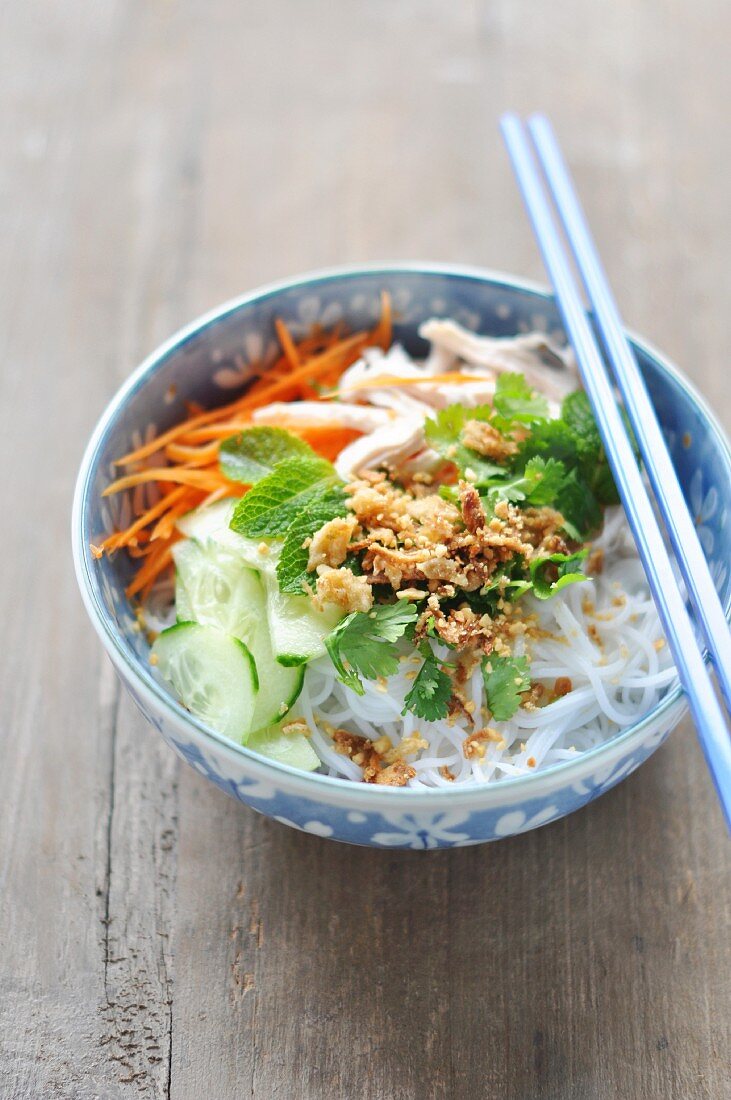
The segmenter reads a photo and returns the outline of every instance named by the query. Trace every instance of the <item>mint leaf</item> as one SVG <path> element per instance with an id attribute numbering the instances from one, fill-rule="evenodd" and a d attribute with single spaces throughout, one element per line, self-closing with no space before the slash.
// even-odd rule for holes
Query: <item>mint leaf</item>
<path id="1" fill-rule="evenodd" d="M 280 592 L 301 593 L 305 591 L 303 583 L 308 577 L 307 569 L 309 550 L 303 547 L 303 543 L 312 536 L 331 520 L 346 514 L 346 497 L 342 488 L 337 485 L 324 484 L 315 488 L 307 501 L 307 505 L 294 519 L 287 530 L 276 569 Z"/>
<path id="2" fill-rule="evenodd" d="M 569 584 L 587 580 L 587 576 L 581 572 L 581 562 L 587 557 L 588 549 L 583 549 L 571 555 L 556 553 L 542 558 L 534 559 L 530 564 L 530 574 L 533 585 L 533 594 L 540 599 L 547 599 L 552 597 Z"/>
<path id="3" fill-rule="evenodd" d="M 251 538 L 284 535 L 296 516 L 307 506 L 315 489 L 327 483 L 334 484 L 336 480 L 334 468 L 328 461 L 318 458 L 295 457 L 275 469 L 251 488 L 236 507 L 230 525 L 235 532 Z"/>
<path id="4" fill-rule="evenodd" d="M 311 447 L 301 439 L 280 428 L 265 426 L 256 426 L 229 437 L 222 442 L 219 451 L 219 463 L 224 474 L 229 479 L 252 485 L 258 482 L 272 472 L 275 466 L 282 461 L 298 456 L 317 457 Z"/>
<path id="5" fill-rule="evenodd" d="M 529 423 L 546 418 L 548 414 L 548 402 L 544 396 L 535 392 L 528 384 L 522 373 L 503 372 L 498 376 L 493 402 L 493 406 L 500 419 L 496 426 L 505 426 L 512 422 Z"/>
<path id="6" fill-rule="evenodd" d="M 370 612 L 354 612 L 341 621 L 325 639 L 325 646 L 342 682 L 360 695 L 364 694 L 361 678 L 376 679 L 380 676 L 388 677 L 398 670 L 398 657 L 394 645 L 419 615 L 415 606 L 400 601 L 395 604 L 375 606 Z"/>
<path id="7" fill-rule="evenodd" d="M 511 718 L 519 707 L 521 694 L 530 688 L 529 662 L 526 657 L 514 658 L 491 655 L 482 660 L 482 672 L 488 706 L 495 721 L 505 721 Z"/>
<path id="8" fill-rule="evenodd" d="M 402 714 L 411 711 L 419 717 L 427 721 L 436 721 L 447 717 L 449 701 L 452 694 L 452 680 L 445 668 L 438 660 L 427 642 L 422 642 L 418 649 L 424 660 L 410 690 L 406 695 Z"/>

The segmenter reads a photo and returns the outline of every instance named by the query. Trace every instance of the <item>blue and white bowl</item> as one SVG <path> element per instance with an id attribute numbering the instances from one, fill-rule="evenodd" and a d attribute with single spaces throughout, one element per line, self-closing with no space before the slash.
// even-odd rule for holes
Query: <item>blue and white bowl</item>
<path id="1" fill-rule="evenodd" d="M 448 316 L 481 333 L 503 336 L 536 329 L 564 336 L 553 298 L 542 290 L 509 277 L 471 269 L 434 265 L 396 265 L 344 269 L 299 277 L 252 292 L 213 311 L 177 334 L 143 363 L 112 400 L 93 434 L 79 473 L 73 516 L 74 557 L 80 587 L 88 613 L 119 675 L 146 718 L 183 759 L 227 793 L 263 813 L 306 832 L 353 843 L 390 848 L 424 849 L 481 843 L 533 829 L 576 810 L 631 774 L 662 742 L 687 710 L 680 688 L 676 687 L 639 722 L 607 743 L 569 761 L 540 772 L 481 787 L 411 791 L 358 784 L 318 774 L 306 774 L 261 757 L 211 731 L 189 714 L 151 675 L 146 642 L 123 591 L 132 570 L 124 555 L 94 561 L 88 544 L 130 520 L 133 501 L 121 495 L 104 499 L 101 492 L 114 476 L 113 459 L 181 419 L 187 399 L 209 406 L 230 398 L 249 378 L 252 366 L 272 361 L 277 353 L 273 321 L 281 316 L 295 335 L 304 335 L 315 321 L 329 327 L 340 320 L 353 329 L 372 324 L 379 314 L 379 292 L 390 291 L 397 317 L 395 336 L 412 354 L 425 352 L 416 329 L 429 316 Z M 731 605 L 731 453 L 728 442 L 706 406 L 682 375 L 659 354 L 639 340 L 633 342 L 725 606 Z"/>

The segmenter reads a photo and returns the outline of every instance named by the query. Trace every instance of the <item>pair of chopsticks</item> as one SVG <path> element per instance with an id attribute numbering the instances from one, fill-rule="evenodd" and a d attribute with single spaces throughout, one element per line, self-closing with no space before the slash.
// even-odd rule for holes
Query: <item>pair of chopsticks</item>
<path id="1" fill-rule="evenodd" d="M 728 825 L 731 830 L 731 737 L 693 624 L 672 569 L 670 558 L 615 398 L 614 383 L 620 394 L 699 623 L 712 658 L 727 706 L 731 712 L 731 633 L 647 390 L 624 329 L 568 171 L 548 120 L 536 115 L 525 124 L 511 113 L 501 120 L 502 133 L 577 362 L 583 382 L 647 577 Z M 614 379 L 613 384 L 583 304 L 560 229 L 549 199 L 552 200 L 586 292 Z"/>

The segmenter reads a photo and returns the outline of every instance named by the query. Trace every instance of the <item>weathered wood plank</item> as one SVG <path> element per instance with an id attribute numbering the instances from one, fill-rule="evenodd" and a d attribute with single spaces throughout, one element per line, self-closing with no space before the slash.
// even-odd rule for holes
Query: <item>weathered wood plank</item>
<path id="1" fill-rule="evenodd" d="M 602 7 L 537 5 L 521 0 L 378 0 L 368 5 L 165 2 L 56 5 L 33 0 L 0 12 L 0 127 L 6 169 L 0 177 L 0 377 L 10 416 L 0 437 L 0 458 L 13 473 L 3 517 L 11 583 L 0 587 L 2 735 L 0 779 L 0 926 L 3 930 L 0 1091 L 7 1096 L 200 1098 L 456 1097 L 720 1100 L 731 1090 L 730 859 L 708 778 L 688 724 L 640 772 L 589 809 L 538 832 L 487 848 L 424 855 L 350 850 L 290 831 L 242 809 L 176 763 L 119 692 L 76 598 L 66 541 L 71 481 L 85 436 L 114 386 L 148 349 L 187 318 L 251 285 L 298 270 L 347 261 L 414 256 L 479 263 L 543 277 L 494 125 L 500 109 L 544 107 L 558 123 L 628 321 L 673 354 L 731 424 L 723 363 L 730 343 L 731 231 L 725 190 L 731 140 L 717 122 L 731 79 L 725 55 L 731 17 L 723 0 Z"/>

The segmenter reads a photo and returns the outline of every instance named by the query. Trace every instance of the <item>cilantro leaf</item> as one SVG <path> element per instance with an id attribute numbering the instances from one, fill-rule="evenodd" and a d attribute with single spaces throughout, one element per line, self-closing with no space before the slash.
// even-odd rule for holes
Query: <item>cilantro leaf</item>
<path id="1" fill-rule="evenodd" d="M 471 470 L 480 483 L 502 472 L 502 467 L 488 461 L 476 451 L 465 446 L 461 441 L 462 432 L 467 420 L 489 420 L 492 414 L 491 406 L 481 406 L 474 408 L 458 405 L 451 405 L 441 410 L 433 417 L 429 417 L 425 422 L 425 434 L 427 442 L 444 458 L 456 464 L 461 472 Z"/>
<path id="2" fill-rule="evenodd" d="M 482 672 L 488 706 L 495 721 L 505 721 L 512 717 L 519 707 L 521 694 L 530 688 L 529 661 L 524 657 L 516 658 L 491 655 L 482 660 Z"/>
<path id="3" fill-rule="evenodd" d="M 602 524 L 602 512 L 599 503 L 590 486 L 578 469 L 573 469 L 563 482 L 555 506 L 565 519 L 564 527 L 571 536 L 582 540 Z"/>
<path id="4" fill-rule="evenodd" d="M 537 506 L 553 504 L 559 493 L 566 475 L 566 468 L 563 463 L 550 458 L 546 459 L 537 455 L 529 460 L 522 471 L 506 479 L 493 478 L 484 483 L 484 487 L 489 488 L 495 495 L 495 500 L 503 499 L 512 502 L 524 501 L 528 504 Z"/>
<path id="5" fill-rule="evenodd" d="M 394 645 L 418 616 L 417 608 L 400 600 L 395 604 L 378 605 L 368 612 L 353 612 L 340 622 L 326 638 L 324 644 L 342 682 L 360 695 L 364 694 L 361 678 L 376 679 L 380 676 L 388 677 L 398 670 L 398 658 Z"/>
<path id="6" fill-rule="evenodd" d="M 278 463 L 297 456 L 315 458 L 316 454 L 307 443 L 281 428 L 265 426 L 256 426 L 229 437 L 222 442 L 219 451 L 219 463 L 224 474 L 229 479 L 251 485 L 255 484 L 271 473 Z"/>
<path id="7" fill-rule="evenodd" d="M 531 389 L 522 373 L 505 372 L 500 374 L 497 380 L 493 402 L 493 406 L 499 418 L 496 422 L 496 426 L 506 426 L 512 422 L 529 423 L 548 417 L 548 403 L 545 397 Z"/>
<path id="8" fill-rule="evenodd" d="M 275 536 L 285 534 L 293 520 L 309 504 L 315 490 L 326 484 L 334 484 L 336 480 L 334 468 L 328 461 L 320 458 L 295 457 L 278 466 L 251 489 L 236 506 L 230 525 L 233 530 L 247 537 Z"/>
<path id="9" fill-rule="evenodd" d="M 448 713 L 448 706 L 452 693 L 452 681 L 449 674 L 438 660 L 427 642 L 422 642 L 418 649 L 424 660 L 410 690 L 405 698 L 402 714 L 411 711 L 419 717 L 427 721 L 435 721 L 445 718 Z"/>
<path id="10" fill-rule="evenodd" d="M 546 420 L 533 424 L 529 435 L 520 443 L 518 460 L 526 463 L 535 456 L 562 461 L 569 471 L 580 464 L 579 441 L 569 426 L 561 420 Z"/>
<path id="11" fill-rule="evenodd" d="M 586 548 L 572 554 L 555 553 L 546 557 L 535 559 L 530 563 L 530 574 L 533 585 L 533 594 L 540 599 L 548 599 L 554 596 L 563 588 L 572 583 L 584 581 L 589 578 L 581 572 L 581 563 L 586 557 L 589 552 Z"/>
<path id="12" fill-rule="evenodd" d="M 290 593 L 302 593 L 304 589 L 303 583 L 308 577 L 307 567 L 310 551 L 302 545 L 322 527 L 331 520 L 346 514 L 346 498 L 342 488 L 338 485 L 325 483 L 314 489 L 307 502 L 307 506 L 294 519 L 287 530 L 276 569 L 277 578 L 280 591 Z"/>

